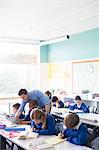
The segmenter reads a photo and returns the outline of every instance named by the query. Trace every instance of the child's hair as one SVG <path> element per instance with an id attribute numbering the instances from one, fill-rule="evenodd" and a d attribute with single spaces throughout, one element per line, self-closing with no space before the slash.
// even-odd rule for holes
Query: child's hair
<path id="1" fill-rule="evenodd" d="M 50 100 L 52 97 L 52 93 L 49 91 L 45 91 L 45 93 L 49 98 Z"/>
<path id="2" fill-rule="evenodd" d="M 37 100 L 33 99 L 32 101 L 29 101 L 29 105 L 30 105 L 34 108 L 35 108 L 39 105 L 38 104 Z"/>
<path id="3" fill-rule="evenodd" d="M 45 118 L 45 114 L 42 110 L 38 109 L 33 109 L 33 111 L 31 113 L 31 118 L 32 120 L 36 120 L 37 119 L 38 120 L 44 118 Z"/>
<path id="4" fill-rule="evenodd" d="M 75 100 L 81 100 L 81 98 L 78 94 L 75 98 Z"/>
<path id="5" fill-rule="evenodd" d="M 13 107 L 18 110 L 20 106 L 20 104 L 18 103 L 15 104 L 11 107 Z"/>
<path id="6" fill-rule="evenodd" d="M 78 124 L 80 120 L 78 115 L 74 113 L 69 113 L 71 114 L 67 115 L 68 116 L 64 118 L 64 123 L 67 128 L 73 128 Z"/>
<path id="7" fill-rule="evenodd" d="M 31 120 L 41 120 L 41 118 L 43 123 L 42 128 L 46 128 L 46 116 L 45 112 L 44 112 L 41 110 L 36 108 L 34 109 L 33 109 L 30 115 Z"/>
<path id="8" fill-rule="evenodd" d="M 52 98 L 52 102 L 54 102 L 58 101 L 58 97 L 57 96 L 53 96 Z"/>

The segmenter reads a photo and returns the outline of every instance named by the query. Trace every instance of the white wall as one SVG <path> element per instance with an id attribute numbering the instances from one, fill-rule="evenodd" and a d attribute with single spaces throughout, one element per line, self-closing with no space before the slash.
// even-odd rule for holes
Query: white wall
<path id="1" fill-rule="evenodd" d="M 45 91 L 49 89 L 49 85 L 48 76 L 48 64 L 46 63 L 40 63 L 40 89 L 45 92 Z"/>

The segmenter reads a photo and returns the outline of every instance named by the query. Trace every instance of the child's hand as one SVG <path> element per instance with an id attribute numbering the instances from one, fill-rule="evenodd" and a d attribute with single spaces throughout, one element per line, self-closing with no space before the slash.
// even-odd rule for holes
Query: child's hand
<path id="1" fill-rule="evenodd" d="M 65 138 L 65 141 L 67 141 L 67 138 Z"/>
<path id="2" fill-rule="evenodd" d="M 64 134 L 60 132 L 58 135 L 58 137 L 62 139 L 64 136 Z"/>
<path id="3" fill-rule="evenodd" d="M 23 123 L 22 120 L 18 121 L 17 125 L 18 124 L 24 124 L 24 121 Z"/>
<path id="4" fill-rule="evenodd" d="M 9 115 L 5 114 L 6 117 L 11 117 Z"/>
<path id="5" fill-rule="evenodd" d="M 30 128 L 29 127 L 28 132 L 30 132 L 34 131 L 34 128 Z"/>
<path id="6" fill-rule="evenodd" d="M 32 131 L 36 131 L 36 128 L 32 128 Z"/>

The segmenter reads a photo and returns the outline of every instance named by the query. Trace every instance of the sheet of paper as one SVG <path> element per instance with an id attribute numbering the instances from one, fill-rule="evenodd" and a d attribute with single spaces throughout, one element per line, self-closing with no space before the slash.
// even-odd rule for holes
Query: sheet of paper
<path id="1" fill-rule="evenodd" d="M 76 113 L 85 113 L 81 110 L 76 109 L 74 110 L 69 110 L 69 112 Z"/>
<path id="2" fill-rule="evenodd" d="M 64 141 L 64 139 L 61 139 L 57 136 L 56 136 L 46 139 L 47 144 L 50 144 L 55 145 L 59 143 Z"/>

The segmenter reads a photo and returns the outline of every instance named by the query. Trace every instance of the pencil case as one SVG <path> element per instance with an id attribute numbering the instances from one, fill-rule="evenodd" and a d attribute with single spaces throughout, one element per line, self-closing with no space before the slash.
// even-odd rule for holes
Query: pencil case
<path id="1" fill-rule="evenodd" d="M 4 124 L 0 124 L 0 129 L 5 129 L 6 127 L 6 125 Z"/>

